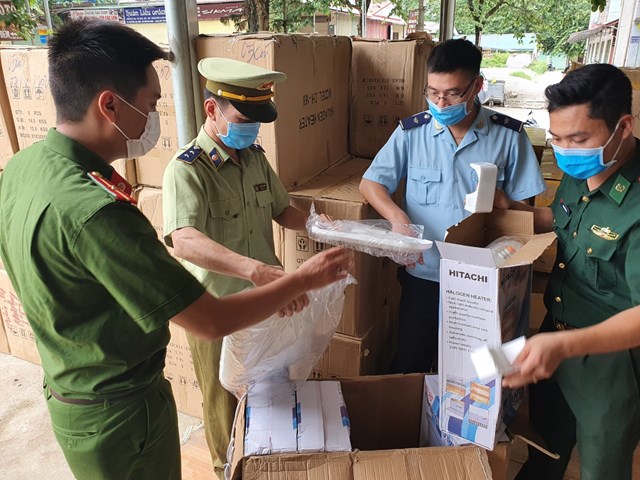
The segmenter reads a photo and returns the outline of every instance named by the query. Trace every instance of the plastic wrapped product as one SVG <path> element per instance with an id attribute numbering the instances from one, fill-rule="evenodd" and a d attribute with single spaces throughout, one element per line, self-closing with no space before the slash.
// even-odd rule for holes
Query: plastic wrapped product
<path id="1" fill-rule="evenodd" d="M 402 265 L 409 265 L 417 262 L 422 252 L 432 247 L 432 242 L 422 238 L 424 226 L 411 224 L 394 225 L 385 220 L 328 220 L 315 213 L 315 206 L 311 205 L 311 212 L 306 224 L 309 237 L 316 241 L 338 246 L 342 246 L 374 256 L 381 257 L 387 257 Z M 404 234 L 394 231 L 394 227 L 408 233 Z"/>
<path id="2" fill-rule="evenodd" d="M 311 372 L 313 367 L 326 349 L 334 333 L 341 318 L 344 304 L 344 289 L 350 284 L 357 283 L 351 275 L 345 278 L 321 289 L 308 292 L 310 303 L 304 310 L 289 317 L 280 317 L 276 314 L 256 325 L 224 337 L 221 356 L 219 378 L 223 387 L 239 398 L 255 383 L 263 381 L 277 382 L 306 380 Z"/>
<path id="3" fill-rule="evenodd" d="M 504 236 L 498 238 L 485 247 L 491 249 L 497 268 L 506 263 L 506 261 L 524 245 L 523 241 L 517 237 L 511 236 Z"/>

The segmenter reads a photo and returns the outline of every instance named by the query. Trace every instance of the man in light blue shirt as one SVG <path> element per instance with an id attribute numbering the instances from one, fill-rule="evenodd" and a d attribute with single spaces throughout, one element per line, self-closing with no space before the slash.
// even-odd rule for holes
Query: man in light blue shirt
<path id="1" fill-rule="evenodd" d="M 497 187 L 514 200 L 524 200 L 542 192 L 546 189 L 535 154 L 521 122 L 480 106 L 476 98 L 483 81 L 480 75 L 481 52 L 470 42 L 460 39 L 444 41 L 434 48 L 427 64 L 428 80 L 424 93 L 430 109 L 402 121 L 365 173 L 360 186 L 361 193 L 383 217 L 395 224 L 418 224 L 424 226 L 424 239 L 443 240 L 446 230 L 469 215 L 464 209 L 465 196 L 477 188 L 477 173 L 468 165 L 478 162 L 490 162 L 498 166 Z M 399 270 L 399 279 L 402 286 L 397 352 L 391 370 L 398 373 L 426 372 L 437 369 L 437 357 L 439 306 L 439 252 L 434 248 L 427 251 L 419 264 Z M 404 211 L 393 202 L 390 195 L 395 192 L 402 180 L 406 180 Z"/>

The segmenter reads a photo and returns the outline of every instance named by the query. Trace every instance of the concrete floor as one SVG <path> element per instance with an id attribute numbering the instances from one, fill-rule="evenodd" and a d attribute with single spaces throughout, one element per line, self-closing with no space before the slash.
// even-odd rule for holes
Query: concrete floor
<path id="1" fill-rule="evenodd" d="M 0 352 L 0 460 L 0 480 L 30 480 L 37 479 L 70 480 L 74 478 L 54 437 L 42 392 L 42 370 L 39 366 Z M 193 475 L 193 459 L 196 450 L 195 456 L 200 458 L 200 463 L 210 461 L 207 457 L 206 446 L 200 419 L 179 413 L 180 432 L 182 440 L 184 480 L 213 479 L 213 475 Z M 185 455 L 190 457 L 185 462 Z"/>

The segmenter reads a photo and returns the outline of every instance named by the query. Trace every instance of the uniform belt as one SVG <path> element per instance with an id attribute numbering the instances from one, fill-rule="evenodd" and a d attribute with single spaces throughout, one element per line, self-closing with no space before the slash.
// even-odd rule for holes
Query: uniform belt
<path id="1" fill-rule="evenodd" d="M 140 389 L 120 395 L 117 395 L 103 398 L 87 399 L 81 399 L 64 397 L 49 386 L 47 386 L 51 396 L 62 403 L 74 405 L 82 405 L 87 406 L 103 404 L 106 402 L 112 402 L 130 399 L 137 397 L 145 393 L 147 389 L 158 382 L 153 380 L 149 385 Z M 163 378 L 161 375 L 159 378 Z"/>
<path id="2" fill-rule="evenodd" d="M 563 322 L 553 319 L 553 322 L 555 329 L 559 331 L 570 330 L 576 329 L 577 327 L 568 324 L 564 322 Z"/>

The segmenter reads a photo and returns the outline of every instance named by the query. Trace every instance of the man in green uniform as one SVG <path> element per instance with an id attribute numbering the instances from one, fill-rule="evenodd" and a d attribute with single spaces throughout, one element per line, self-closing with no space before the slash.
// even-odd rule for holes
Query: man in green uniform
<path id="1" fill-rule="evenodd" d="M 150 223 L 133 204 L 129 184 L 115 175 L 110 163 L 116 159 L 146 154 L 155 144 L 159 135 L 156 103 L 160 96 L 160 83 L 151 62 L 167 56 L 160 48 L 128 27 L 116 23 L 84 20 L 65 23 L 49 42 L 49 80 L 57 112 L 57 128 L 50 130 L 45 140 L 17 153 L 9 162 L 0 180 L 0 255 L 34 332 L 44 371 L 44 392 L 56 438 L 76 479 L 180 479 L 180 454 L 176 410 L 170 386 L 162 376 L 171 320 L 205 338 L 217 338 L 260 321 L 280 309 L 298 295 L 340 278 L 351 261 L 341 248 L 296 272 L 262 288 L 221 299 L 208 295 L 198 281 L 174 260 L 159 241 Z"/>
<path id="2" fill-rule="evenodd" d="M 261 123 L 273 122 L 277 115 L 270 86 L 285 79 L 286 75 L 234 60 L 222 58 L 206 58 L 198 64 L 199 72 L 207 79 L 204 106 L 206 119 L 196 139 L 176 154 L 166 169 L 163 184 L 163 207 L 165 240 L 183 264 L 205 287 L 214 296 L 221 297 L 244 290 L 252 285 L 264 285 L 285 275 L 274 252 L 272 220 L 288 229 L 305 230 L 305 216 L 298 210 L 289 205 L 289 196 L 267 160 L 263 149 L 255 143 Z M 222 478 L 236 404 L 235 398 L 221 386 L 218 378 L 222 340 L 207 341 L 188 334 L 195 369 L 204 400 L 205 432 L 215 471 Z M 302 308 L 307 300 L 301 296 L 281 313 L 289 314 Z"/>
<path id="3" fill-rule="evenodd" d="M 504 386 L 516 386 L 533 382 L 530 391 L 530 411 L 532 424 L 544 438 L 550 450 L 560 454 L 560 460 L 554 460 L 533 449 L 518 479 L 562 480 L 575 443 L 579 449 L 582 480 L 631 480 L 633 452 L 640 438 L 640 286 L 640 207 L 640 140 L 633 137 L 632 94 L 630 81 L 619 69 L 607 64 L 589 65 L 569 73 L 562 81 L 546 89 L 553 147 L 558 165 L 566 173 L 550 208 L 534 209 L 538 229 L 554 230 L 558 237 L 558 254 L 545 296 L 548 313 L 538 334 L 529 339 L 517 361 L 521 371 L 504 379 Z"/>

